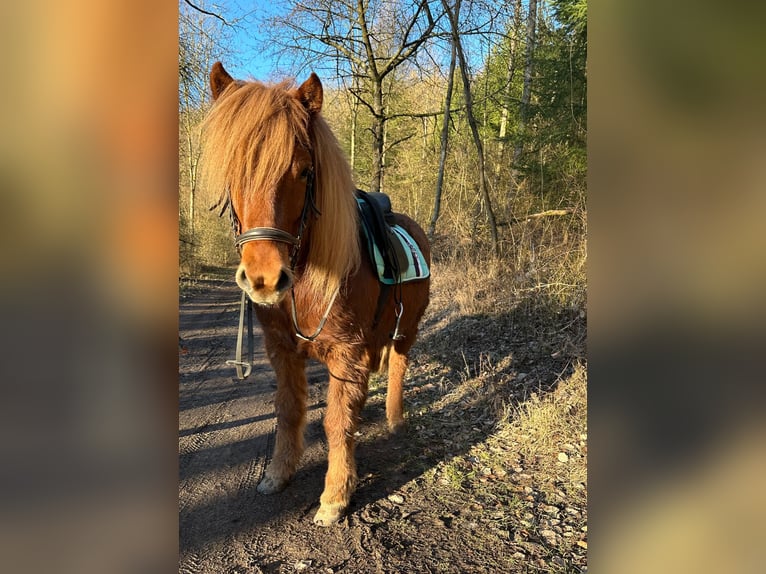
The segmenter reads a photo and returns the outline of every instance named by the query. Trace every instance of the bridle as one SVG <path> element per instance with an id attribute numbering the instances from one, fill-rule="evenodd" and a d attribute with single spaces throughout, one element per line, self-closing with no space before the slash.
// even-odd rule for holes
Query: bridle
<path id="1" fill-rule="evenodd" d="M 220 217 L 228 208 L 234 236 L 234 243 L 240 255 L 243 244 L 253 241 L 272 241 L 284 243 L 292 246 L 290 257 L 290 270 L 294 275 L 303 237 L 309 222 L 309 215 L 322 216 L 315 202 L 314 173 L 313 167 L 308 170 L 306 177 L 306 187 L 298 232 L 296 236 L 286 231 L 271 227 L 254 227 L 241 233 L 241 224 L 232 204 L 230 189 L 213 209 L 222 205 Z M 320 334 L 326 322 L 339 291 L 339 287 L 334 293 L 316 331 L 311 335 L 305 335 L 298 326 L 294 287 L 291 288 L 291 316 L 296 335 L 300 339 L 312 343 Z M 243 290 L 241 315 L 240 320 L 240 340 L 243 327 L 242 320 L 246 297 Z M 234 363 L 239 371 L 242 362 L 238 359 Z M 241 347 L 238 340 L 238 355 Z M 249 367 L 247 373 L 242 378 L 246 377 L 249 372 Z M 252 315 L 248 314 L 249 320 Z"/>
<path id="2" fill-rule="evenodd" d="M 235 236 L 234 243 L 240 255 L 243 244 L 253 241 L 273 241 L 285 243 L 292 246 L 290 258 L 291 262 L 291 272 L 295 271 L 302 238 L 308 222 L 310 213 L 320 217 L 321 213 L 315 204 L 314 175 L 313 167 L 307 171 L 306 186 L 303 205 L 297 237 L 283 230 L 271 227 L 254 227 L 241 233 L 241 224 L 231 202 L 230 191 L 227 195 L 227 199 L 223 209 L 229 208 L 233 231 Z"/>

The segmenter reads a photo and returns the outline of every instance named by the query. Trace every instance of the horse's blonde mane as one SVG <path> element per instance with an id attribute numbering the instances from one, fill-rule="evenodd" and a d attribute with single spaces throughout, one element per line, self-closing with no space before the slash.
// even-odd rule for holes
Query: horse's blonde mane
<path id="1" fill-rule="evenodd" d="M 314 160 L 316 202 L 321 215 L 313 221 L 308 232 L 310 244 L 307 271 L 302 279 L 318 296 L 315 302 L 318 309 L 327 303 L 347 275 L 358 267 L 360 260 L 354 183 L 349 165 L 337 140 L 320 113 L 311 115 L 296 97 L 292 81 L 268 86 L 258 82 L 232 82 L 220 96 L 203 123 L 203 153 L 201 165 L 201 182 L 209 193 L 218 194 L 218 203 L 225 201 L 229 189 L 233 201 L 247 201 L 250 194 L 275 189 L 279 180 L 290 166 L 296 143 L 310 149 Z"/>

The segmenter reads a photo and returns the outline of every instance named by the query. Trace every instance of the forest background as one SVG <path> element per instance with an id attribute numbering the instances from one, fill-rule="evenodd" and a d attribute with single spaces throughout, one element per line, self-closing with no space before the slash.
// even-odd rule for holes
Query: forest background
<path id="1" fill-rule="evenodd" d="M 452 262 L 471 276 L 520 290 L 533 289 L 564 307 L 585 309 L 586 173 L 586 85 L 587 9 L 585 0 L 512 0 L 507 2 L 402 0 L 365 2 L 291 1 L 245 11 L 238 7 L 180 1 L 179 103 L 180 183 L 179 212 L 181 273 L 186 274 L 233 265 L 236 257 L 227 220 L 210 213 L 197 179 L 199 124 L 210 104 L 206 76 L 213 62 L 220 59 L 239 78 L 269 72 L 267 79 L 294 77 L 298 82 L 315 70 L 325 85 L 324 113 L 347 154 L 359 188 L 390 194 L 395 209 L 408 213 L 429 232 L 437 262 Z"/>

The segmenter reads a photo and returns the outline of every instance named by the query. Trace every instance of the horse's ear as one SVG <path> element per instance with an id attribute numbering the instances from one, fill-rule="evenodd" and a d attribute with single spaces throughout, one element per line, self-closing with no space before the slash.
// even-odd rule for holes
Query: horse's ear
<path id="1" fill-rule="evenodd" d="M 298 88 L 297 92 L 298 98 L 304 106 L 310 113 L 315 114 L 321 110 L 323 99 L 323 88 L 320 79 L 316 74 L 312 72 L 309 78 Z"/>
<path id="2" fill-rule="evenodd" d="M 213 64 L 210 74 L 210 84 L 213 100 L 217 100 L 220 95 L 230 83 L 234 81 L 233 79 L 224 68 L 220 61 L 218 61 Z"/>

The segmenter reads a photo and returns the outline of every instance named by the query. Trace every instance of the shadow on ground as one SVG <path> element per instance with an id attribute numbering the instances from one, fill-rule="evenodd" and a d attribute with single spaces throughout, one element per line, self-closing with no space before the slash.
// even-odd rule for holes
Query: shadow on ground
<path id="1" fill-rule="evenodd" d="M 379 539 L 374 545 L 377 553 L 392 551 L 388 558 L 393 564 L 420 548 L 426 554 L 427 539 L 438 546 L 432 553 L 456 560 L 471 560 L 471 551 L 448 530 L 451 519 L 462 511 L 435 497 L 418 498 L 417 490 L 432 488 L 422 477 L 441 462 L 465 454 L 491 434 L 501 413 L 508 407 L 519 407 L 534 393 L 541 396 L 554 391 L 558 382 L 572 372 L 573 364 L 584 355 L 585 319 L 578 311 L 563 311 L 531 299 L 522 301 L 511 312 L 492 316 L 481 314 L 438 318 L 424 325 L 423 334 L 413 350 L 411 371 L 405 393 L 407 428 L 395 436 L 388 435 L 385 422 L 385 383 L 374 380 L 359 430 L 356 457 L 360 481 L 345 519 L 336 528 L 338 532 L 361 529 L 369 535 L 394 520 L 402 531 Z M 327 461 L 300 467 L 292 483 L 280 495 L 264 496 L 254 491 L 260 476 L 236 493 L 213 493 L 201 503 L 181 508 L 181 552 L 200 552 L 212 542 L 264 531 L 278 516 L 292 533 L 299 529 L 303 538 L 319 540 L 323 535 L 311 522 L 322 490 Z M 215 474 L 217 468 L 246 465 L 252 454 L 249 443 L 265 440 L 261 436 L 239 443 L 209 447 L 205 453 L 195 452 L 207 466 L 196 466 L 193 472 Z M 387 500 L 389 495 L 401 491 L 407 484 L 410 501 L 431 501 L 420 507 L 403 508 Z M 275 556 L 275 544 L 253 543 L 254 560 Z M 314 421 L 306 430 L 307 444 L 323 440 L 321 421 Z M 247 425 L 263 418 L 257 417 L 204 428 L 206 432 L 233 425 Z M 274 392 L 273 383 L 262 383 L 248 392 L 265 394 Z M 326 391 L 326 381 L 312 378 L 312 385 L 321 384 L 321 397 Z M 332 568 L 338 568 L 330 554 L 321 559 Z M 210 396 L 211 402 L 226 400 L 225 393 Z M 494 564 L 487 563 L 488 572 L 507 563 L 501 561 Z M 181 478 L 189 478 L 181 460 Z M 321 398 L 309 408 L 325 406 Z M 404 539 L 409 550 L 396 548 Z M 491 541 L 502 549 L 503 540 Z M 412 568 L 426 567 L 413 562 Z"/>

